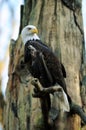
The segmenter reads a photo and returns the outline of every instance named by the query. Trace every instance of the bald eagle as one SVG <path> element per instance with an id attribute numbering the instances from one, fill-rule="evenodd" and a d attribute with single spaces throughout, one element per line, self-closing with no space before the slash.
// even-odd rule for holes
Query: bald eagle
<path id="1" fill-rule="evenodd" d="M 43 87 L 49 87 L 55 85 L 57 83 L 62 87 L 66 94 L 67 94 L 66 84 L 64 79 L 66 76 L 66 72 L 64 67 L 60 61 L 59 61 L 57 57 L 48 46 L 43 43 L 42 42 L 37 34 L 38 34 L 38 31 L 36 27 L 32 25 L 27 25 L 29 26 L 24 27 L 21 33 L 21 35 L 23 42 L 25 46 L 24 57 L 24 61 L 27 65 L 29 70 L 33 77 L 38 78 Z"/>

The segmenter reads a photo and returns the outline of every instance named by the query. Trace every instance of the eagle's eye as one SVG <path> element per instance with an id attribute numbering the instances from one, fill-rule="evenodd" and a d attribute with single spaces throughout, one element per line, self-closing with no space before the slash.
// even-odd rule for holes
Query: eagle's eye
<path id="1" fill-rule="evenodd" d="M 31 30 L 30 26 L 28 29 L 29 30 Z"/>

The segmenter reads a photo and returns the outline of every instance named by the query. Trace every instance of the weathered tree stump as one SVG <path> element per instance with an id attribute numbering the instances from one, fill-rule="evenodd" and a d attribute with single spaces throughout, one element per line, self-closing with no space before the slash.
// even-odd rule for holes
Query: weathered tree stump
<path id="1" fill-rule="evenodd" d="M 21 23 L 20 28 L 20 32 L 23 27 L 28 24 L 32 24 L 36 26 L 39 30 L 39 35 L 43 42 L 47 44 L 55 53 L 62 62 L 64 65 L 66 70 L 67 76 L 66 81 L 68 93 L 71 97 L 72 101 L 76 104 L 80 106 L 80 109 L 73 114 L 66 115 L 61 115 L 61 118 L 57 119 L 55 123 L 58 129 L 62 130 L 66 129 L 67 130 L 77 130 L 81 128 L 81 123 L 80 114 L 79 116 L 77 115 L 81 110 L 83 103 L 81 99 L 80 90 L 81 85 L 80 84 L 82 81 L 83 77 L 82 70 L 84 62 L 84 53 L 83 53 L 85 49 L 84 44 L 84 39 L 82 19 L 81 6 L 82 1 L 58 0 L 59 1 L 48 0 L 44 1 L 40 0 L 34 1 L 36 0 L 26 0 L 25 3 L 24 8 L 22 5 Z M 24 46 L 21 40 L 21 39 L 20 35 L 16 42 L 12 40 L 10 46 L 10 53 L 9 74 L 9 78 L 7 86 L 6 96 L 7 98 L 4 115 L 4 130 L 45 130 L 43 122 L 43 119 L 41 110 L 40 99 L 38 98 L 33 98 L 32 94 L 33 90 L 33 87 L 30 82 L 32 78 L 29 72 L 26 67 L 23 63 L 23 56 Z M 53 127 L 52 126 L 52 130 L 55 128 Z M 75 108 L 73 107 L 73 105 L 71 109 Z M 77 106 L 74 107 L 77 109 Z"/>

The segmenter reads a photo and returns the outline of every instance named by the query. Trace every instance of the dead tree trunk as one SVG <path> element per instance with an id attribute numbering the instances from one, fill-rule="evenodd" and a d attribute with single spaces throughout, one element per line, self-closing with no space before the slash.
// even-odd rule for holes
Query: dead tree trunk
<path id="1" fill-rule="evenodd" d="M 48 46 L 52 48 L 52 49 L 62 62 L 64 65 L 66 70 L 67 76 L 66 80 L 67 88 L 68 92 L 71 97 L 73 102 L 81 106 L 82 106 L 82 102 L 80 92 L 80 86 L 82 70 L 82 66 L 84 62 L 84 42 L 83 26 L 82 21 L 82 12 L 81 14 L 82 1 L 78 0 L 73 1 L 71 0 L 54 0 L 56 1 L 50 0 L 26 0 L 25 3 L 24 8 L 22 5 L 21 12 L 21 20 L 20 31 L 21 33 L 21 29 L 26 25 L 29 24 L 36 25 L 39 30 L 39 35 L 43 42 L 47 44 Z M 33 87 L 30 82 L 32 77 L 31 76 L 26 67 L 22 65 L 23 57 L 24 46 L 21 40 L 21 39 L 20 35 L 17 41 L 11 40 L 10 49 L 10 55 L 9 74 L 9 78 L 7 86 L 7 93 L 6 91 L 7 100 L 4 115 L 4 130 L 45 130 L 42 119 L 43 119 L 42 116 L 40 102 L 39 98 L 34 98 L 32 97 Z M 55 124 L 59 130 L 77 130 L 81 128 L 81 121 L 80 117 L 76 114 L 69 114 L 69 116 L 65 116 L 56 120 Z M 62 127 L 63 123 L 65 125 Z M 63 116 L 62 114 L 60 117 Z"/>

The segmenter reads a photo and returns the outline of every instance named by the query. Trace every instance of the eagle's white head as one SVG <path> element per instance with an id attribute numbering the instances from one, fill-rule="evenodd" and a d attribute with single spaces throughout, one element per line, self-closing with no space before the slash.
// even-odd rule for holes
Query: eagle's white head
<path id="1" fill-rule="evenodd" d="M 28 41 L 31 40 L 39 40 L 40 39 L 37 34 L 38 34 L 38 31 L 36 27 L 32 25 L 28 25 L 26 26 L 25 26 L 21 32 L 21 34 L 22 40 L 24 44 Z"/>

